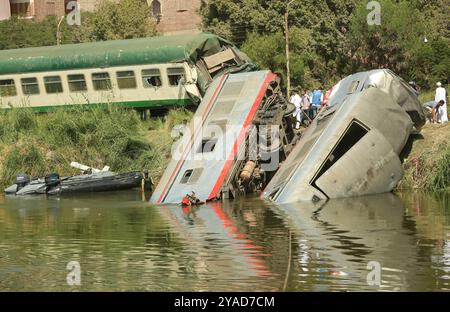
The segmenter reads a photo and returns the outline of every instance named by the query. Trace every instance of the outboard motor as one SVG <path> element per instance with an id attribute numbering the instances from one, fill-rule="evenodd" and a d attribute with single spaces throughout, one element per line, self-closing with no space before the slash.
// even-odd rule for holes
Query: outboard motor
<path id="1" fill-rule="evenodd" d="M 27 174 L 23 173 L 21 173 L 16 175 L 15 183 L 17 186 L 17 191 L 18 191 L 24 187 L 28 184 L 30 183 L 30 178 Z"/>
<path id="2" fill-rule="evenodd" d="M 54 187 L 60 184 L 60 177 L 58 173 L 52 173 L 50 174 L 45 176 L 45 185 L 48 187 Z"/>

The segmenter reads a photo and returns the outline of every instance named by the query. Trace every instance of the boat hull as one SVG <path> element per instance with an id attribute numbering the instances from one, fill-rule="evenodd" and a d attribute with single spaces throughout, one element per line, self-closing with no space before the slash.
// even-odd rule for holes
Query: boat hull
<path id="1" fill-rule="evenodd" d="M 99 192 L 125 190 L 141 186 L 143 177 L 141 173 L 137 172 L 130 172 L 132 173 L 119 174 L 103 175 L 95 174 L 87 176 L 75 176 L 62 181 L 58 186 L 51 188 L 47 191 L 47 194 L 51 195 L 68 193 Z"/>

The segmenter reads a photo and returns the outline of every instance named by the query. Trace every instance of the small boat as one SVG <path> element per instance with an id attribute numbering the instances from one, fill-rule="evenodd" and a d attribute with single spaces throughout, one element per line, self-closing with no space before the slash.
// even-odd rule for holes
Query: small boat
<path id="1" fill-rule="evenodd" d="M 130 189 L 138 187 L 142 187 L 148 190 L 152 188 L 152 181 L 146 172 L 132 172 L 119 174 L 109 171 L 109 167 L 105 167 L 104 171 L 87 167 L 73 162 L 72 166 L 78 168 L 82 167 L 84 171 L 89 173 L 68 177 L 61 177 L 56 173 L 49 174 L 44 178 L 38 178 L 31 181 L 29 176 L 25 174 L 18 174 L 15 183 L 4 190 L 8 194 L 21 195 L 42 194 L 55 195 L 66 193 L 97 192 L 113 191 Z"/>
<path id="2" fill-rule="evenodd" d="M 93 173 L 92 174 L 75 176 L 64 179 L 58 184 L 49 188 L 46 193 L 50 195 L 54 195 L 66 193 L 97 192 L 112 191 L 131 189 L 136 187 L 140 187 L 143 179 L 143 174 L 139 172 L 133 172 L 118 174 L 108 171 L 105 172 Z"/>

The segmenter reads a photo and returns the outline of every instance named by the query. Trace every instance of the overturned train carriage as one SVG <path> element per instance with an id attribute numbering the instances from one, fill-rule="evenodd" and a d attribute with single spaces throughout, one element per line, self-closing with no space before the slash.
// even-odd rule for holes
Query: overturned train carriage
<path id="1" fill-rule="evenodd" d="M 293 105 L 288 104 L 281 95 L 278 77 L 269 71 L 252 72 L 224 75 L 214 80 L 208 89 L 190 124 L 181 131 L 183 135 L 172 151 L 172 159 L 151 198 L 151 203 L 180 203 L 184 196 L 194 191 L 197 198 L 203 201 L 224 197 L 235 198 L 244 194 L 262 190 L 278 168 L 279 161 L 286 158 L 296 137 L 288 120 Z"/>
<path id="2" fill-rule="evenodd" d="M 317 200 L 389 192 L 397 185 L 403 174 L 400 155 L 413 131 L 419 131 L 425 122 L 425 117 L 420 103 L 414 91 L 400 78 L 388 70 L 373 70 L 352 75 L 342 80 L 334 87 L 329 100 L 329 106 L 322 109 L 265 189 L 262 196 L 277 203 Z"/>

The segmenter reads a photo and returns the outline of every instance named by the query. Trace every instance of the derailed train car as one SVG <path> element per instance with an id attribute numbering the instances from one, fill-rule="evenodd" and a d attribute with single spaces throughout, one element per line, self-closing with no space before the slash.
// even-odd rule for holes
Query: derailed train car
<path id="1" fill-rule="evenodd" d="M 263 192 L 262 197 L 278 203 L 284 203 L 300 201 L 314 201 L 332 198 L 347 197 L 387 192 L 391 191 L 403 176 L 401 161 L 399 156 L 404 148 L 412 131 L 419 131 L 425 123 L 425 115 L 415 92 L 404 81 L 389 70 L 374 70 L 351 75 L 340 81 L 333 89 L 327 107 L 321 110 Z"/>
<path id="2" fill-rule="evenodd" d="M 256 67 L 247 56 L 231 43 L 213 34 L 202 33 L 190 35 L 176 35 L 62 45 L 56 46 L 6 50 L 0 51 L 0 110 L 26 106 L 36 111 L 46 112 L 59 108 L 72 109 L 75 105 L 108 107 L 109 105 L 139 109 L 167 109 L 172 107 L 197 105 L 211 82 L 216 78 L 226 73 L 253 71 Z"/>
<path id="3" fill-rule="evenodd" d="M 172 159 L 154 192 L 150 200 L 151 203 L 180 203 L 184 196 L 193 192 L 198 200 L 205 201 L 227 197 L 235 198 L 241 195 L 262 190 L 278 168 L 279 162 L 286 158 L 296 137 L 288 120 L 293 109 L 292 105 L 288 104 L 281 94 L 279 77 L 269 71 L 258 71 L 225 75 L 214 80 L 208 89 L 189 126 L 184 129 L 182 137 L 172 150 Z"/>

